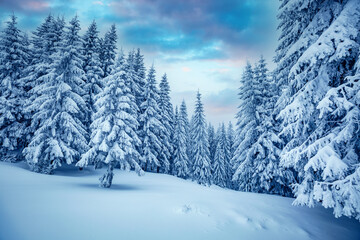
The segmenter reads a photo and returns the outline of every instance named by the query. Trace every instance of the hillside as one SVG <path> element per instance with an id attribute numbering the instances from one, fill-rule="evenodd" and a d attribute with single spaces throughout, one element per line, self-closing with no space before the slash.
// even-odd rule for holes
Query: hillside
<path id="1" fill-rule="evenodd" d="M 29 171 L 24 163 L 15 164 L 0 162 L 0 240 L 60 239 L 176 239 L 293 239 L 360 239 L 360 222 L 343 217 L 336 220 L 330 210 L 320 208 L 295 207 L 291 205 L 293 199 L 269 195 L 239 192 L 223 189 L 216 186 L 206 187 L 168 175 L 147 173 L 142 178 L 131 172 L 123 172 L 116 170 L 113 185 L 110 189 L 98 188 L 98 179 L 103 171 L 95 171 L 90 168 L 80 171 L 67 166 L 56 170 L 54 175 L 44 175 Z"/>

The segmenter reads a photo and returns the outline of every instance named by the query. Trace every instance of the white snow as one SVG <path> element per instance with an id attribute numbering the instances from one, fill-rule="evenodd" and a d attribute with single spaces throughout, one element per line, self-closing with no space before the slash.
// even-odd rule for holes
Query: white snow
<path id="1" fill-rule="evenodd" d="M 344 217 L 336 219 L 330 210 L 319 207 L 312 208 L 291 206 L 293 199 L 270 195 L 239 192 L 220 188 L 216 186 L 205 187 L 189 181 L 163 174 L 146 173 L 144 177 L 139 177 L 133 172 L 116 171 L 111 189 L 98 188 L 99 178 L 106 169 L 95 171 L 90 167 L 80 171 L 71 166 L 64 166 L 55 170 L 54 175 L 44 175 L 29 171 L 24 163 L 10 163 L 0 162 L 0 240 L 50 239 L 55 240 L 90 239 L 164 239 L 168 240 L 185 239 L 227 240 L 252 239 L 327 239 L 360 239 L 360 222 Z"/>

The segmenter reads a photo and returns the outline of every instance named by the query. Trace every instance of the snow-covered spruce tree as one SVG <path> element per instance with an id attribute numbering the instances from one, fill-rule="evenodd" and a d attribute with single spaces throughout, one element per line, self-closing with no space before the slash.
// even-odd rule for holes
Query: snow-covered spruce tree
<path id="1" fill-rule="evenodd" d="M 22 159 L 21 152 L 26 143 L 27 123 L 24 113 L 23 107 L 25 102 L 25 96 L 24 83 L 21 78 L 24 74 L 24 70 L 29 63 L 29 52 L 26 45 L 23 40 L 24 36 L 17 27 L 17 21 L 15 15 L 12 15 L 7 23 L 5 28 L 1 34 L 0 43 L 0 160 L 15 161 Z"/>
<path id="2" fill-rule="evenodd" d="M 170 87 L 167 78 L 166 74 L 164 74 L 161 81 L 159 85 L 160 87 L 159 99 L 158 103 L 160 111 L 161 122 L 164 127 L 163 131 L 160 137 L 161 141 L 162 147 L 159 157 L 159 160 L 161 164 L 160 172 L 164 173 L 168 173 L 170 170 L 170 164 L 171 158 L 173 154 L 173 148 L 171 140 L 173 139 L 172 135 L 174 131 L 174 117 L 173 108 L 172 104 L 170 100 Z"/>
<path id="3" fill-rule="evenodd" d="M 343 179 L 348 172 L 344 167 L 351 168 L 339 151 L 332 151 L 331 148 L 326 148 L 327 144 L 331 145 L 332 140 L 328 136 L 332 131 L 329 126 L 334 123 L 328 122 L 332 112 L 325 114 L 324 102 L 319 106 L 320 102 L 331 88 L 337 88 L 346 82 L 346 76 L 353 74 L 354 66 L 359 50 L 360 2 L 355 0 L 346 1 L 316 1 L 316 10 L 312 9 L 312 14 L 307 24 L 301 26 L 300 35 L 279 60 L 278 72 L 284 72 L 282 63 L 297 50 L 297 57 L 292 61 L 287 74 L 283 74 L 284 81 L 289 83 L 282 95 L 283 102 L 279 102 L 280 106 L 285 105 L 277 117 L 282 122 L 280 135 L 286 143 L 281 155 L 281 161 L 282 165 L 293 168 L 297 171 L 299 184 L 295 186 L 294 191 L 296 198 L 293 204 L 313 206 L 316 201 L 325 201 L 324 206 L 334 207 L 336 217 L 342 214 L 356 216 L 355 212 L 350 213 L 348 206 L 342 210 L 341 204 L 345 204 L 348 195 L 340 195 L 341 189 L 338 195 L 334 195 L 335 202 L 331 203 L 331 198 L 327 197 L 322 198 L 321 194 L 334 193 L 330 185 L 324 184 L 317 185 L 318 182 L 335 182 Z M 290 4 L 285 4 L 282 10 L 291 8 L 294 13 L 303 11 Z M 304 1 L 291 1 L 299 5 Z M 279 27 L 284 33 L 284 26 Z M 342 144 L 341 148 L 349 145 Z M 335 133 L 337 128 L 333 125 Z M 342 114 L 336 110 L 336 114 Z M 319 191 L 320 185 L 323 191 Z"/>
<path id="4" fill-rule="evenodd" d="M 142 113 L 139 117 L 141 127 L 140 132 L 140 138 L 142 141 L 141 154 L 143 163 L 142 164 L 142 168 L 147 171 L 157 172 L 160 167 L 167 167 L 160 164 L 170 164 L 168 163 L 162 163 L 159 159 L 159 155 L 162 149 L 162 143 L 160 137 L 164 131 L 164 127 L 161 121 L 160 110 L 158 105 L 159 95 L 158 90 L 156 85 L 155 72 L 154 65 L 149 70 L 147 80 L 145 87 L 145 100 L 141 105 Z"/>
<path id="5" fill-rule="evenodd" d="M 231 164 L 235 172 L 232 179 L 237 187 L 234 188 L 243 191 L 252 191 L 251 177 L 254 172 L 252 158 L 256 153 L 249 150 L 256 150 L 250 147 L 255 143 L 256 135 L 256 128 L 258 125 L 258 119 L 256 115 L 257 97 L 256 86 L 254 86 L 254 79 L 252 67 L 249 62 L 247 65 L 242 76 L 238 95 L 240 101 L 239 110 L 236 116 L 237 120 L 236 127 L 236 135 L 235 144 L 236 148 Z"/>
<path id="6" fill-rule="evenodd" d="M 135 53 L 134 51 L 130 51 L 126 59 L 126 71 L 128 75 L 127 82 L 127 84 L 131 91 L 134 96 L 134 97 L 138 94 L 139 90 L 139 87 L 137 83 L 137 76 L 135 70 Z M 136 103 L 136 99 L 135 98 L 135 103 Z M 139 108 L 137 111 L 139 112 Z M 122 52 L 122 49 L 121 50 Z"/>
<path id="7" fill-rule="evenodd" d="M 211 169 L 209 155 L 210 155 L 209 150 L 209 146 L 206 125 L 205 117 L 204 112 L 203 105 L 201 101 L 201 95 L 198 91 L 197 98 L 196 102 L 195 111 L 192 122 L 193 123 L 191 136 L 193 140 L 192 154 L 193 158 L 192 171 L 192 177 L 193 181 L 195 181 L 200 184 L 207 185 L 211 185 Z"/>
<path id="8" fill-rule="evenodd" d="M 209 122 L 207 130 L 209 146 L 209 154 L 210 164 L 213 165 L 214 161 L 217 144 L 217 137 L 216 135 L 214 126 L 210 123 Z"/>
<path id="9" fill-rule="evenodd" d="M 359 58 L 357 72 L 355 76 L 347 77 L 342 85 L 330 89 L 325 96 L 320 102 L 317 107 L 320 111 L 320 119 L 323 119 L 325 133 L 322 137 L 312 143 L 308 148 L 315 152 L 309 152 L 312 156 L 304 168 L 306 172 L 311 171 L 319 171 L 320 177 L 314 181 L 313 199 L 320 202 L 325 208 L 334 208 L 334 213 L 337 218 L 343 215 L 350 217 L 354 217 L 360 221 L 360 60 Z M 302 193 L 302 187 L 300 184 L 298 192 Z"/>
<path id="10" fill-rule="evenodd" d="M 265 60 L 261 57 L 256 68 L 255 67 L 254 77 L 256 88 L 260 93 L 260 97 L 256 107 L 256 115 L 259 120 L 256 129 L 256 135 L 254 144 L 250 148 L 250 152 L 256 153 L 251 157 L 254 172 L 251 178 L 253 192 L 258 192 L 276 194 L 287 196 L 291 196 L 291 188 L 289 187 L 294 181 L 292 171 L 280 166 L 279 158 L 282 141 L 278 136 L 274 124 L 273 113 L 276 100 L 276 90 L 274 87 L 273 79 L 268 77 Z"/>
<path id="11" fill-rule="evenodd" d="M 64 30 L 65 22 L 63 18 L 59 18 L 55 19 L 52 15 L 48 15 L 43 22 L 34 32 L 31 40 L 32 44 L 32 55 L 33 55 L 31 63 L 25 70 L 24 76 L 22 80 L 24 82 L 27 93 L 27 97 L 24 110 L 27 121 L 32 123 L 27 129 L 27 142 L 29 142 L 39 124 L 33 117 L 33 114 L 38 110 L 38 106 L 32 104 L 35 99 L 39 96 L 38 87 L 47 79 L 42 76 L 49 74 L 52 70 L 51 68 L 54 61 L 53 54 L 58 51 Z"/>
<path id="12" fill-rule="evenodd" d="M 135 93 L 136 102 L 140 112 L 141 110 L 140 106 L 144 101 L 145 97 L 144 92 L 145 94 L 146 76 L 146 69 L 144 63 L 144 58 L 140 51 L 139 47 L 136 52 L 134 54 L 134 69 L 136 76 L 134 79 L 135 84 L 137 89 Z"/>
<path id="13" fill-rule="evenodd" d="M 190 131 L 190 125 L 188 117 L 187 109 L 185 101 L 183 100 L 180 106 L 179 117 L 181 117 L 184 124 L 184 129 L 186 146 L 186 150 L 188 162 L 188 169 L 190 170 L 192 167 L 192 163 L 190 158 L 191 154 Z"/>
<path id="14" fill-rule="evenodd" d="M 233 126 L 231 120 L 228 124 L 227 130 L 226 133 L 227 131 L 227 136 L 229 147 L 229 159 L 231 160 L 233 157 L 235 151 L 234 147 L 235 137 L 235 132 L 233 128 Z"/>
<path id="15" fill-rule="evenodd" d="M 234 181 L 233 183 L 232 178 L 235 172 L 234 171 L 232 163 L 233 163 L 232 161 L 234 156 L 235 148 L 235 132 L 233 128 L 233 127 L 231 120 L 228 124 L 227 131 L 227 139 L 229 147 L 229 164 L 228 173 L 229 185 L 228 187 L 232 189 L 238 186 L 234 186 Z"/>
<path id="16" fill-rule="evenodd" d="M 323 27 L 315 28 L 308 25 L 314 18 L 317 10 L 321 4 L 325 4 L 323 0 L 319 1 L 297 0 L 293 1 L 287 0 L 280 0 L 281 2 L 278 18 L 280 22 L 278 27 L 281 31 L 278 48 L 276 50 L 275 62 L 277 63 L 277 67 L 274 72 L 274 75 L 277 81 L 277 88 L 280 96 L 276 108 L 276 113 L 277 113 L 288 104 L 289 99 L 293 89 L 287 88 L 289 81 L 288 77 L 290 70 L 306 49 L 315 39 L 318 34 L 316 31 L 323 30 Z M 324 25 L 328 22 L 331 15 L 331 11 L 327 12 L 324 12 L 324 17 L 326 17 L 326 21 L 322 20 L 319 15 L 316 19 L 317 22 Z M 302 38 L 304 31 L 307 32 L 308 38 Z M 309 34 L 309 30 L 314 31 Z"/>
<path id="17" fill-rule="evenodd" d="M 216 150 L 212 167 L 212 182 L 217 185 L 224 188 L 225 187 L 229 187 L 230 185 L 229 173 L 230 161 L 229 157 L 230 155 L 230 150 L 226 132 L 224 123 L 223 125 L 222 123 L 220 127 L 219 125 L 219 133 L 217 137 L 217 143 Z"/>
<path id="18" fill-rule="evenodd" d="M 186 121 L 185 123 L 184 118 L 180 111 L 180 113 L 178 113 L 177 107 L 176 107 L 174 120 L 175 118 L 174 134 L 173 138 L 174 150 L 172 173 L 174 175 L 178 177 L 185 178 L 187 178 L 189 173 L 188 163 L 187 146 L 186 125 Z"/>
<path id="19" fill-rule="evenodd" d="M 138 50 L 132 54 L 131 52 L 131 59 L 129 54 L 128 62 L 129 68 L 128 72 L 131 74 L 133 84 L 133 88 L 132 89 L 134 93 L 135 99 L 138 109 L 138 116 L 142 115 L 144 110 L 141 106 L 145 99 L 146 74 L 146 71 L 144 63 L 144 58 L 142 54 L 140 53 L 140 49 L 136 49 Z M 144 130 L 143 122 L 139 120 L 139 126 L 137 131 L 138 135 L 141 139 L 143 142 L 142 133 L 143 128 Z M 141 154 L 142 150 L 142 149 L 139 148 L 138 150 Z M 130 71 L 133 67 L 134 72 Z M 141 164 L 141 162 L 138 163 Z"/>
<path id="20" fill-rule="evenodd" d="M 108 33 L 107 31 L 103 40 L 100 40 L 99 46 L 100 46 L 99 52 L 99 56 L 100 62 L 103 65 L 101 66 L 103 73 L 103 77 L 106 77 L 111 74 L 112 69 L 115 62 L 116 55 L 116 51 L 117 47 L 116 48 L 117 39 L 116 26 L 113 24 L 109 30 Z"/>
<path id="21" fill-rule="evenodd" d="M 83 94 L 82 89 L 84 72 L 82 70 L 82 61 L 80 57 L 82 45 L 82 41 L 79 35 L 80 26 L 78 18 L 74 17 L 67 28 L 58 50 L 52 55 L 53 61 L 50 72 L 42 77 L 41 84 L 35 88 L 35 93 L 37 96 L 30 107 L 37 110 L 33 116 L 33 122 L 39 123 L 32 139 L 29 145 L 23 152 L 28 163 L 33 171 L 51 174 L 55 168 L 60 166 L 64 163 L 70 164 L 77 161 L 83 153 L 88 150 L 87 137 L 86 129 L 82 121 L 85 117 L 87 110 L 85 100 L 81 97 Z"/>
<path id="22" fill-rule="evenodd" d="M 88 28 L 88 29 L 83 37 L 83 54 L 84 60 L 83 65 L 83 69 L 85 73 L 85 83 L 84 88 L 85 94 L 84 98 L 87 104 L 87 108 L 89 109 L 86 125 L 87 129 L 91 123 L 91 117 L 96 110 L 94 106 L 95 96 L 100 93 L 103 87 L 102 78 L 103 74 L 104 74 L 101 68 L 101 63 L 99 57 L 99 41 L 98 34 L 97 25 L 95 21 L 93 21 Z"/>
<path id="23" fill-rule="evenodd" d="M 100 167 L 105 163 L 108 167 L 107 171 L 100 179 L 100 186 L 107 188 L 111 187 L 113 176 L 113 171 L 114 167 L 120 167 L 120 169 L 128 171 L 133 168 L 140 176 L 143 172 L 137 162 L 139 155 L 137 151 L 137 146 L 141 144 L 140 140 L 137 135 L 136 130 L 138 126 L 137 117 L 137 107 L 135 102 L 135 98 L 126 83 L 128 76 L 126 69 L 125 60 L 122 52 L 118 58 L 111 75 L 104 79 L 105 88 L 101 93 L 96 96 L 95 106 L 97 110 L 94 115 L 94 119 L 91 125 L 91 132 L 90 148 L 82 157 L 77 166 L 82 167 L 94 162 L 96 167 Z"/>

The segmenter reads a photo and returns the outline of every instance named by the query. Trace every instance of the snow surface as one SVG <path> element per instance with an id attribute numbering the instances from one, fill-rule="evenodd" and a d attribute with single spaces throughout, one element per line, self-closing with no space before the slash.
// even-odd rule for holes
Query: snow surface
<path id="1" fill-rule="evenodd" d="M 186 180 L 162 174 L 147 173 L 140 178 L 133 172 L 115 171 L 114 181 L 110 189 L 98 188 L 98 179 L 106 169 L 96 171 L 89 168 L 80 171 L 73 167 L 65 166 L 55 170 L 55 175 L 45 175 L 29 171 L 27 165 L 20 163 L 15 164 L 0 162 L 0 240 L 50 239 L 54 240 L 89 239 L 191 239 L 230 239 L 327 239 L 360 239 L 360 222 L 343 217 L 338 219 L 334 218 L 332 211 L 319 207 L 312 208 L 291 206 L 293 199 L 270 195 L 239 192 L 220 188 L 216 186 L 205 187 Z"/>

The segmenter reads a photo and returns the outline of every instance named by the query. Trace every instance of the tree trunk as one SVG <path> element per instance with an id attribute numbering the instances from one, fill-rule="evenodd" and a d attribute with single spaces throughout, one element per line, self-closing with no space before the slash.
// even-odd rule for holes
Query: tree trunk
<path id="1" fill-rule="evenodd" d="M 113 168 L 113 163 L 110 162 L 108 166 L 107 172 L 99 179 L 100 181 L 100 186 L 106 188 L 110 188 L 110 187 L 112 183 L 113 175 L 114 175 L 113 172 L 114 166 Z"/>

